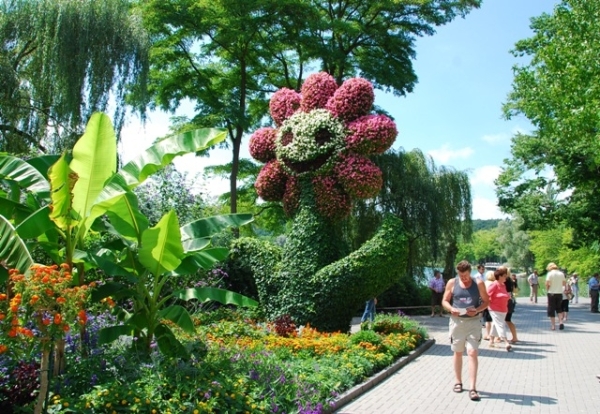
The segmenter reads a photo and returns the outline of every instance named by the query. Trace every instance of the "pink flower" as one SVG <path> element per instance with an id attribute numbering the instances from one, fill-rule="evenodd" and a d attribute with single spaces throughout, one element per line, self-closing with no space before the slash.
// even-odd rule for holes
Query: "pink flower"
<path id="1" fill-rule="evenodd" d="M 324 216 L 332 220 L 337 220 L 345 217 L 350 214 L 352 208 L 351 197 L 342 189 L 334 178 L 330 176 L 318 176 L 313 179 L 314 192 L 317 210 Z"/>
<path id="2" fill-rule="evenodd" d="M 391 119 L 384 115 L 366 115 L 353 121 L 348 124 L 349 134 L 346 138 L 347 148 L 356 153 L 367 155 L 376 154 L 380 154 L 389 149 L 395 140 L 398 133 L 395 123 Z"/>
<path id="3" fill-rule="evenodd" d="M 376 196 L 380 191 L 383 184 L 382 173 L 380 169 L 370 160 L 360 155 L 343 155 L 339 163 L 334 168 L 336 174 L 341 185 L 348 194 L 353 198 L 362 199 L 370 198 Z"/>
<path id="4" fill-rule="evenodd" d="M 284 120 L 288 118 L 300 108 L 301 96 L 296 91 L 286 88 L 282 88 L 274 93 L 271 98 L 269 106 L 271 115 L 277 126 L 280 126 Z"/>
<path id="5" fill-rule="evenodd" d="M 346 80 L 336 91 L 327 103 L 326 108 L 330 110 L 335 115 L 346 121 L 351 121 L 356 119 L 361 116 L 366 115 L 371 111 L 374 100 L 374 93 L 372 84 L 367 80 L 360 78 L 354 78 Z"/>
<path id="6" fill-rule="evenodd" d="M 337 85 L 334 78 L 326 72 L 319 72 L 308 77 L 303 84 L 301 91 L 302 98 L 301 107 L 301 111 L 308 112 L 314 109 L 324 108 L 328 101 L 334 94 L 338 86 Z"/>
<path id="7" fill-rule="evenodd" d="M 251 137 L 249 143 L 249 151 L 251 156 L 255 159 L 262 162 L 267 162 L 275 158 L 275 140 L 277 132 L 274 128 L 259 128 Z"/>
<path id="8" fill-rule="evenodd" d="M 286 188 L 287 175 L 278 160 L 272 160 L 265 165 L 260 171 L 255 183 L 255 187 L 259 196 L 266 201 L 282 201 Z"/>

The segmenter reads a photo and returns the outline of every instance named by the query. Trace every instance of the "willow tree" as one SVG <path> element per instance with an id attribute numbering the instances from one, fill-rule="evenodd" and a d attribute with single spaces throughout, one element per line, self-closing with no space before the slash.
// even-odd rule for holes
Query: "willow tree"
<path id="1" fill-rule="evenodd" d="M 470 186 L 467 173 L 443 167 L 437 167 L 431 158 L 416 150 L 407 153 L 401 150 L 387 152 L 373 159 L 383 172 L 384 185 L 380 193 L 374 200 L 360 204 L 355 209 L 350 229 L 355 246 L 371 236 L 385 213 L 392 213 L 402 219 L 408 238 L 408 257 L 406 275 L 420 275 L 425 267 L 444 264 L 444 277 L 451 277 L 458 250 L 458 240 L 469 239 L 472 233 L 471 212 L 472 207 Z"/>
<path id="2" fill-rule="evenodd" d="M 122 127 L 126 110 L 125 97 L 133 80 L 138 80 L 142 86 L 148 70 L 149 41 L 142 27 L 140 18 L 131 12 L 131 1 L 125 0 L 0 0 L 0 151 L 23 153 L 34 147 L 43 152 L 56 151 L 71 146 L 81 133 L 92 112 L 114 108 L 113 119 L 117 134 Z M 137 89 L 136 94 L 144 96 L 143 89 Z"/>

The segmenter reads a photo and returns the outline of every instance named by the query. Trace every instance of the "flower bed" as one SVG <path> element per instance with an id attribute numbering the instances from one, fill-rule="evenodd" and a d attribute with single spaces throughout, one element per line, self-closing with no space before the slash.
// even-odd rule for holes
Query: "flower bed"
<path id="1" fill-rule="evenodd" d="M 288 321 L 287 325 L 258 323 L 249 315 L 224 309 L 201 313 L 194 319 L 198 330 L 194 336 L 173 329 L 192 354 L 191 360 L 169 359 L 154 351 L 149 358 L 142 358 L 134 352 L 131 341 L 119 341 L 108 346 L 97 347 L 94 336 L 100 327 L 115 322 L 105 315 L 89 317 L 86 343 L 90 351 L 84 359 L 78 351 L 80 343 L 77 333 L 67 337 L 68 371 L 61 377 L 52 379 L 48 412 L 108 413 L 129 412 L 158 413 L 318 413 L 325 412 L 338 395 L 410 352 L 425 339 L 426 332 L 411 319 L 397 316 L 378 316 L 371 328 L 351 335 L 339 333 L 320 333 L 308 326 L 297 329 Z M 5 355 L 1 365 L 8 367 L 11 362 Z M 0 370 L 0 389 L 6 379 Z"/>

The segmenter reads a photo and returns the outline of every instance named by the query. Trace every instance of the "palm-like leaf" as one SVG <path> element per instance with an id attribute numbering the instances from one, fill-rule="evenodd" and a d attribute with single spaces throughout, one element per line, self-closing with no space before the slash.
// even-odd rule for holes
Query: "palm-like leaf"
<path id="1" fill-rule="evenodd" d="M 176 269 L 179 265 L 183 256 L 183 248 L 181 243 L 179 226 L 176 214 L 170 210 L 159 222 L 155 227 L 147 229 L 142 235 L 142 245 L 139 251 L 139 260 L 151 273 L 157 276 L 169 271 Z"/>
<path id="2" fill-rule="evenodd" d="M 18 235 L 15 229 L 9 221 L 5 217 L 0 215 L 0 261 L 6 264 L 10 268 L 18 269 L 21 273 L 27 271 L 33 263 L 33 260 L 24 242 Z M 4 278 L 7 276 L 4 273 Z"/>
<path id="3" fill-rule="evenodd" d="M 185 252 L 191 252 L 203 249 L 208 243 L 207 239 L 218 233 L 224 229 L 230 227 L 238 227 L 244 225 L 253 221 L 253 216 L 250 214 L 231 214 L 227 215 L 215 216 L 200 219 L 182 226 L 181 231 L 182 236 L 181 238 Z"/>

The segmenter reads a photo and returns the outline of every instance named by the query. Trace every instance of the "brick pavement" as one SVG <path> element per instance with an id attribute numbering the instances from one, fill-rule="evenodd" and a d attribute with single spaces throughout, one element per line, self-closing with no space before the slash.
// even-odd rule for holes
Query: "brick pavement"
<path id="1" fill-rule="evenodd" d="M 589 298 L 580 298 L 580 304 L 572 304 L 564 331 L 551 331 L 549 319 L 546 315 L 546 298 L 540 298 L 539 304 L 530 304 L 528 298 L 520 298 L 513 318 L 520 342 L 514 346 L 514 351 L 509 353 L 502 347 L 489 350 L 487 341 L 482 341 L 479 354 L 478 389 L 482 401 L 474 402 L 468 399 L 468 377 L 466 356 L 463 365 L 463 380 L 465 391 L 459 394 L 452 391 L 454 380 L 452 357 L 447 334 L 448 318 L 421 316 L 414 317 L 428 329 L 431 338 L 435 339 L 433 346 L 381 383 L 335 412 L 339 414 L 453 413 L 600 413 L 600 384 L 596 377 L 600 372 L 600 314 L 592 314 L 589 310 Z"/>

